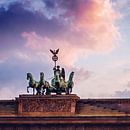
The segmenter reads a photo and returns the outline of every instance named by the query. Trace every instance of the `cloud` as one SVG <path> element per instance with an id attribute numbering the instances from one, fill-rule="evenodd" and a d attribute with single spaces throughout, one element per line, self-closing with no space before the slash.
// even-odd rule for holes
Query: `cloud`
<path id="1" fill-rule="evenodd" d="M 61 48 L 61 54 L 62 52 L 61 57 L 64 57 L 64 63 L 69 63 L 72 65 L 77 58 L 81 53 L 85 53 L 87 54 L 91 52 L 98 53 L 104 53 L 109 52 L 118 45 L 117 44 L 117 43 L 120 38 L 120 33 L 116 25 L 116 21 L 118 20 L 118 16 L 119 12 L 117 12 L 113 9 L 110 1 L 109 0 L 105 1 L 101 1 L 93 0 L 88 2 L 82 1 L 84 0 L 80 1 L 77 0 L 74 4 L 72 1 L 67 2 L 63 1 L 58 3 L 59 2 L 55 1 L 61 6 L 59 8 L 63 7 L 62 8 L 66 11 L 60 16 L 62 17 L 55 17 L 56 22 L 61 25 L 67 29 L 62 30 L 62 34 L 60 30 L 55 37 L 52 37 L 52 35 L 43 36 L 38 34 L 34 31 L 28 32 L 23 32 L 22 35 L 26 40 L 26 47 L 38 51 L 42 51 L 46 52 L 49 48 Z M 64 2 L 65 6 L 62 6 Z M 53 8 L 57 8 L 54 5 Z M 50 29 L 49 25 L 47 28 Z M 70 7 L 71 4 L 73 8 Z M 62 23 L 60 22 L 58 21 L 62 21 Z M 68 52 L 67 54 L 65 53 Z"/>
<path id="2" fill-rule="evenodd" d="M 48 44 L 44 44 L 44 48 L 48 48 L 52 45 L 49 43 L 54 41 L 53 46 L 59 46 L 62 48 L 67 48 L 63 50 L 66 50 L 73 54 L 72 55 L 68 55 L 68 59 L 70 57 L 75 61 L 80 52 L 90 53 L 90 51 L 97 53 L 104 53 L 111 51 L 115 46 L 116 48 L 117 43 L 120 38 L 120 33 L 116 25 L 116 21 L 118 20 L 119 13 L 112 8 L 112 3 L 108 0 L 104 1 L 90 0 L 92 1 L 76 0 L 74 3 L 73 0 L 66 1 L 62 0 L 61 1 L 57 0 L 51 1 L 53 0 L 47 0 L 49 1 L 44 0 L 32 1 L 28 0 L 28 1 L 22 0 L 24 1 L 19 1 L 15 0 L 11 2 L 7 0 L 1 2 L 1 9 L 6 5 L 9 8 L 6 10 L 1 10 L 0 14 L 0 20 L 1 18 L 0 27 L 5 31 L 0 31 L 0 37 L 2 49 L 9 48 L 20 48 L 23 46 L 24 40 L 20 37 L 21 33 L 27 36 L 23 35 L 28 42 L 29 37 L 33 37 L 38 42 L 42 40 Z M 72 52 L 68 49 L 71 48 Z M 38 51 L 38 47 L 35 45 Z M 34 46 L 34 44 L 29 44 Z M 43 44 L 42 42 L 38 44 Z M 65 56 L 66 51 L 64 51 Z M 41 39 L 38 38 L 41 37 Z M 66 60 L 66 55 L 65 58 Z"/>
<path id="3" fill-rule="evenodd" d="M 130 96 L 130 90 L 126 89 L 121 91 L 116 91 L 114 95 L 114 97 L 127 98 L 129 98 Z"/>
<path id="4" fill-rule="evenodd" d="M 11 83 L 10 86 L 6 85 L 6 87 L 1 87 L 0 85 L 0 98 L 5 100 L 6 99 L 14 99 L 14 96 L 17 96 L 18 98 L 18 90 L 16 90 L 16 87 L 12 86 L 11 87 Z"/>
<path id="5" fill-rule="evenodd" d="M 12 1 L 8 0 L 1 0 L 0 3 L 0 8 L 5 8 L 3 9 L 8 10 L 9 6 L 14 3 L 19 1 L 17 0 L 10 0 Z"/>
<path id="6" fill-rule="evenodd" d="M 1 72 L 0 79 L 0 84 L 11 83 L 18 81 L 24 81 L 22 82 L 26 81 L 26 74 L 27 72 L 31 72 L 34 76 L 35 78 L 36 76 L 36 80 L 39 80 L 39 73 L 43 71 L 48 79 L 49 76 L 50 78 L 51 69 L 50 71 L 51 65 L 52 64 L 48 64 L 48 60 L 46 56 L 37 54 L 31 55 L 33 54 L 27 53 L 22 53 L 19 51 L 16 52 L 15 51 L 13 55 L 12 55 L 7 59 L 0 63 L 0 74 Z"/>
<path id="7" fill-rule="evenodd" d="M 45 76 L 45 79 L 50 82 L 51 77 L 53 77 L 53 69 L 52 71 L 53 65 L 49 61 L 47 56 L 39 54 L 35 54 L 33 55 L 27 52 L 25 53 L 21 53 L 19 50 L 18 52 L 14 52 L 14 56 L 12 56 L 0 63 L 0 74 L 1 72 L 0 79 L 0 89 L 1 99 L 6 99 L 13 98 L 19 94 L 20 94 L 26 93 L 26 86 L 28 85 L 28 81 L 26 79 L 26 74 L 27 72 L 31 72 L 33 76 L 36 81 L 39 81 L 39 74 L 40 72 L 44 72 Z M 75 73 L 74 77 L 75 87 L 85 80 L 86 80 L 91 76 L 91 72 L 88 71 L 82 68 L 75 68 L 65 66 L 66 76 L 66 82 L 68 79 L 69 75 L 71 71 L 74 71 Z M 51 57 L 50 60 L 51 62 Z M 78 93 L 80 93 L 79 91 Z"/>
<path id="8" fill-rule="evenodd" d="M 51 71 L 53 71 L 49 69 L 53 67 L 53 63 L 51 59 L 52 54 L 49 51 L 49 49 L 60 49 L 59 55 L 59 59 L 58 64 L 59 64 L 69 70 L 68 72 L 75 70 L 75 78 L 76 82 L 80 81 L 79 84 L 84 90 L 83 86 L 87 85 L 82 83 L 91 77 L 92 72 L 82 68 L 75 68 L 75 62 L 79 60 L 81 55 L 83 56 L 87 55 L 91 53 L 105 53 L 109 52 L 117 46 L 120 38 L 120 33 L 116 24 L 120 15 L 118 11 L 114 10 L 112 4 L 109 0 L 75 0 L 75 2 L 72 0 L 39 0 L 35 1 L 29 0 L 25 0 L 21 1 L 17 0 L 0 0 L 0 41 L 0 72 L 1 74 L 0 79 L 1 87 L 3 94 L 6 89 L 2 87 L 6 85 L 8 88 L 10 83 L 11 87 L 13 90 L 17 88 L 17 82 L 22 89 L 26 85 L 25 80 L 26 72 L 28 71 L 32 72 L 36 79 L 39 79 L 39 72 L 43 70 L 46 74 L 47 80 L 51 75 Z M 93 90 L 96 85 L 91 89 L 87 88 L 93 91 Z M 104 89 L 100 88 L 100 92 Z M 78 93 L 82 93 L 80 89 Z M 24 82 L 24 85 L 19 82 Z M 105 82 L 103 87 L 106 85 Z M 86 93 L 84 91 L 84 96 Z M 18 81 L 14 81 L 17 79 Z M 94 80 L 90 80 L 93 82 Z M 10 93 L 6 93 L 10 95 Z M 7 84 L 4 83 L 7 82 Z"/>
<path id="9" fill-rule="evenodd" d="M 29 33 L 25 32 L 22 35 L 27 41 L 25 45 L 25 47 L 32 50 L 36 52 L 40 52 L 47 55 L 51 55 L 50 54 L 49 50 L 51 49 L 55 49 L 60 48 L 59 57 L 60 60 L 61 58 L 61 63 L 65 65 L 72 65 L 75 60 L 76 60 L 76 56 L 78 52 L 78 50 L 72 46 L 65 40 L 61 40 L 51 39 L 47 37 L 43 37 L 38 35 L 34 32 Z"/>
<path id="10" fill-rule="evenodd" d="M 115 23 L 119 15 L 119 13 L 113 10 L 113 9 L 109 0 L 105 1 L 101 1 L 93 0 L 90 2 L 85 4 L 84 2 L 80 2 L 79 6 L 76 8 L 74 24 L 72 29 L 74 29 L 74 33 L 76 30 L 79 35 L 77 38 L 78 42 L 82 44 L 84 47 L 95 51 L 104 52 L 109 51 L 115 47 L 117 42 L 116 41 L 120 36 L 120 34 L 117 27 L 116 27 Z M 78 39 L 79 38 L 79 41 Z"/>
<path id="11" fill-rule="evenodd" d="M 44 16 L 49 19 L 58 18 L 65 13 L 65 9 L 59 7 L 59 4 L 60 2 L 56 0 L 51 1 L 53 0 L 38 0 L 36 1 L 28 1 L 28 3 L 26 3 L 24 9 L 30 11 L 34 13 L 38 13 Z"/>
<path id="12" fill-rule="evenodd" d="M 74 81 L 76 85 L 80 85 L 80 83 L 85 81 L 88 80 L 89 76 L 90 78 L 93 72 L 91 72 L 82 68 L 66 68 L 70 71 L 74 71 L 75 72 Z"/>
<path id="13" fill-rule="evenodd" d="M 50 69 L 54 66 L 52 64 L 48 64 L 48 60 L 46 56 L 39 54 L 34 54 L 34 55 L 30 53 L 25 51 L 24 53 L 20 51 L 17 50 L 17 52 L 15 52 L 9 57 L 1 62 L 0 63 L 0 74 L 1 72 L 0 79 L 0 98 L 3 99 L 13 98 L 19 95 L 20 94 L 26 94 L 26 87 L 28 84 L 28 82 L 26 78 L 26 73 L 29 72 L 33 74 L 34 80 L 39 81 L 40 73 L 40 72 L 44 72 L 45 76 L 45 79 L 48 80 L 48 78 L 52 77 L 52 69 Z"/>
<path id="14" fill-rule="evenodd" d="M 39 12 L 35 13 L 32 12 L 24 8 L 27 6 L 28 8 L 28 2 L 31 4 L 31 0 L 30 2 L 11 1 L 11 2 L 7 0 L 8 1 L 5 1 L 1 2 L 0 9 L 0 42 L 1 40 L 0 45 L 1 54 L 8 55 L 3 53 L 6 51 L 6 53 L 14 51 L 16 49 L 22 48 L 24 43 L 24 39 L 21 37 L 21 33 L 24 32 L 30 32 L 34 31 L 37 33 L 42 35 L 43 36 L 54 37 L 59 31 L 59 27 L 61 32 L 62 31 L 64 27 L 63 25 L 62 27 L 56 19 L 49 19 L 45 16 L 40 14 Z M 4 5 L 8 7 L 7 11 L 4 7 Z M 8 49 L 8 52 L 5 50 Z"/>
<path id="15" fill-rule="evenodd" d="M 130 3 L 130 1 L 129 0 L 125 0 L 121 1 L 120 1 L 117 0 L 113 1 L 113 6 L 117 8 L 117 9 L 121 9 L 125 8 L 126 10 L 129 9 L 130 9 L 128 6 Z"/>

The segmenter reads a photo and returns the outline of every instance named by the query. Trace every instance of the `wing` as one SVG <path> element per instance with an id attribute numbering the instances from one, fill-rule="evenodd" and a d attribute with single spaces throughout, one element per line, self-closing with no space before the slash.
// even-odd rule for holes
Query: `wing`
<path id="1" fill-rule="evenodd" d="M 54 53 L 54 51 L 50 49 L 50 51 L 53 55 Z"/>
<path id="2" fill-rule="evenodd" d="M 58 54 L 59 50 L 58 48 L 56 51 L 56 54 Z"/>

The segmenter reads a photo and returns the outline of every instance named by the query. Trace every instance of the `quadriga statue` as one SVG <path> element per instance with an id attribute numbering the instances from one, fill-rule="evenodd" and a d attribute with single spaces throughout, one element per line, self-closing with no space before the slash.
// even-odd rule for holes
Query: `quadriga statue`
<path id="1" fill-rule="evenodd" d="M 66 94 L 70 94 L 72 91 L 72 89 L 74 85 L 73 79 L 74 75 L 74 72 L 71 72 L 67 81 L 65 80 L 66 76 L 65 78 L 65 72 L 64 68 L 60 69 L 60 66 L 57 66 L 56 63 L 58 59 L 58 56 L 57 55 L 59 51 L 59 49 L 55 50 L 50 50 L 53 55 L 52 58 L 53 62 L 54 60 L 55 65 L 53 69 L 54 73 L 54 75 L 51 81 L 51 84 L 47 81 L 44 79 L 44 74 L 42 71 L 40 74 L 40 81 L 38 82 L 34 80 L 32 75 L 31 73 L 27 73 L 27 80 L 29 80 L 29 86 L 27 86 L 27 91 L 28 93 L 29 91 L 28 89 L 31 88 L 33 89 L 33 94 L 35 94 L 35 88 L 37 92 L 36 94 L 39 95 L 45 95 L 43 94 L 50 95 L 52 93 L 60 94 L 64 93 Z"/>
<path id="2" fill-rule="evenodd" d="M 74 75 L 74 72 L 72 72 L 70 73 L 68 81 L 65 81 L 62 76 L 61 78 L 60 75 L 56 72 L 55 76 L 54 77 L 51 81 L 51 86 L 48 81 L 44 80 L 44 74 L 42 71 L 40 74 L 40 80 L 39 82 L 34 80 L 32 75 L 31 73 L 27 73 L 27 80 L 29 80 L 29 86 L 27 86 L 27 91 L 29 94 L 29 88 L 32 88 L 33 90 L 33 94 L 35 94 L 35 90 L 37 91 L 36 94 L 37 95 L 50 95 L 51 93 L 62 94 L 62 93 L 69 94 L 72 92 L 72 89 L 74 85 L 73 79 Z"/>

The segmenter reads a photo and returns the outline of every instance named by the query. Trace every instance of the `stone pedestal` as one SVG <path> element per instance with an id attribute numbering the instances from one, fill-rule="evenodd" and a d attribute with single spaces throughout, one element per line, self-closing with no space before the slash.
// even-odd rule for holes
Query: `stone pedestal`
<path id="1" fill-rule="evenodd" d="M 71 94 L 69 95 L 20 95 L 19 98 L 15 99 L 18 101 L 18 115 L 27 116 L 57 116 L 74 115 L 75 113 L 76 103 L 79 98 L 77 95 Z"/>

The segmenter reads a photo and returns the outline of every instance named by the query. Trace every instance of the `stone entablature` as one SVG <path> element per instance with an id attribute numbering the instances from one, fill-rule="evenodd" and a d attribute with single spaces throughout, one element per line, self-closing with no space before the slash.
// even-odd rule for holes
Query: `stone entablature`
<path id="1" fill-rule="evenodd" d="M 75 113 L 76 107 L 76 103 L 79 99 L 80 98 L 76 95 L 72 94 L 70 95 L 20 95 L 18 99 L 17 97 L 16 99 L 18 103 L 18 115 L 22 115 L 37 116 L 37 115 L 40 116 L 50 115 L 54 116 L 63 115 L 74 115 Z"/>
<path id="2" fill-rule="evenodd" d="M 15 130 L 13 129 L 22 130 L 35 130 L 48 130 L 52 129 L 61 130 L 74 130 L 107 130 L 105 129 L 114 130 L 130 130 L 130 99 L 81 99 L 80 100 L 78 96 L 71 94 L 73 95 L 21 95 L 15 100 L 0 100 L 0 130 Z"/>
<path id="3" fill-rule="evenodd" d="M 49 110 L 50 111 L 49 114 L 56 115 L 57 115 L 56 111 L 58 108 L 60 115 L 70 115 L 70 107 L 66 107 L 65 109 L 64 102 L 67 102 L 66 106 L 67 105 L 71 104 L 71 106 L 74 106 L 72 110 L 71 108 L 71 114 L 75 116 L 118 116 L 130 116 L 130 99 L 80 99 L 78 98 L 74 99 L 75 102 L 76 100 L 76 107 L 74 103 L 73 105 L 73 99 L 67 98 L 66 99 L 64 98 L 68 96 L 67 95 L 44 95 L 38 96 L 40 95 L 21 95 L 15 100 L 0 100 L 0 116 L 13 116 L 26 115 L 27 111 L 28 113 L 29 111 L 30 115 L 40 115 L 41 112 L 42 114 L 42 116 L 47 115 Z M 22 106 L 19 106 L 22 100 L 24 101 Z M 40 105 L 33 105 L 35 104 L 35 100 L 36 101 L 38 102 L 36 103 Z M 74 95 L 72 94 L 68 97 L 74 97 Z M 44 102 L 43 102 L 42 98 L 44 97 Z M 47 100 L 51 98 L 54 100 Z M 62 104 L 63 105 L 58 105 L 58 104 Z M 49 104 L 46 102 L 50 102 Z M 31 102 L 28 101 L 31 100 Z M 70 102 L 71 100 L 72 104 Z M 58 103 L 57 104 L 57 105 L 54 104 Z M 56 107 L 55 108 L 55 109 L 52 108 Z M 61 99 L 62 96 L 62 101 Z M 55 99 L 57 98 L 58 100 Z M 42 106 L 47 106 L 45 107 Z M 44 114 L 43 112 L 44 110 Z"/>

